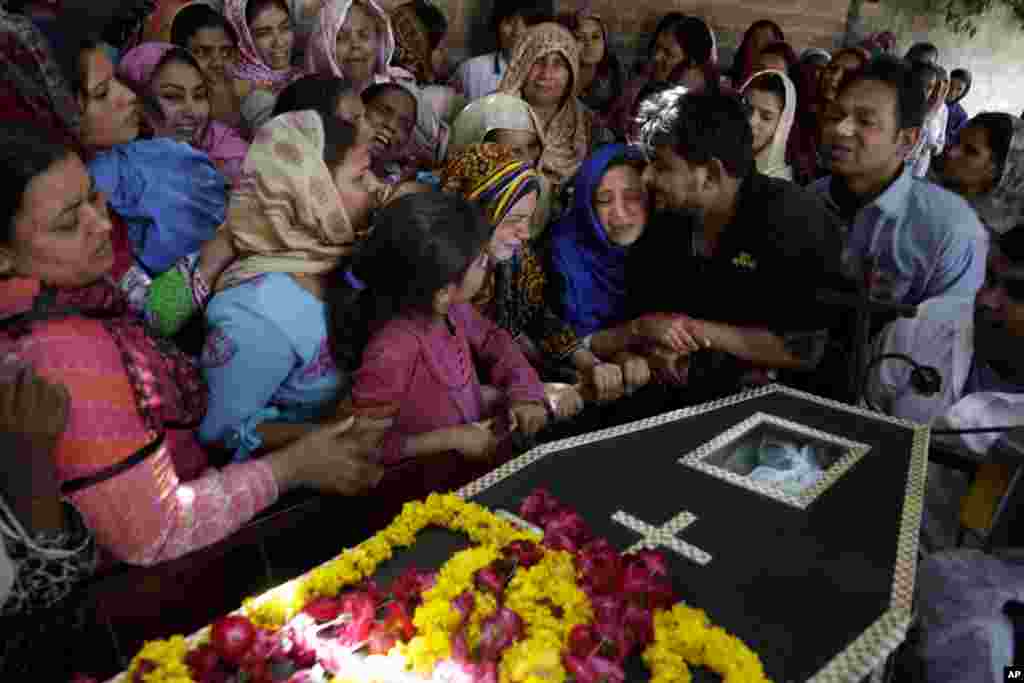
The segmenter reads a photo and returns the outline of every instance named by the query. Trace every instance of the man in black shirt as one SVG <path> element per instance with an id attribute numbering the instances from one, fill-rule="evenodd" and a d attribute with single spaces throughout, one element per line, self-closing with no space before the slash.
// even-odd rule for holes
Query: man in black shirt
<path id="1" fill-rule="evenodd" d="M 642 133 L 650 162 L 643 176 L 660 210 L 630 254 L 627 269 L 627 288 L 636 318 L 631 323 L 596 334 L 590 343 L 598 356 L 611 356 L 623 349 L 645 347 L 651 368 L 662 377 L 681 384 L 697 370 L 723 391 L 734 389 L 745 374 L 771 375 L 778 369 L 809 370 L 817 366 L 825 350 L 828 330 L 836 320 L 836 314 L 816 303 L 816 290 L 838 285 L 840 248 L 839 222 L 819 197 L 789 182 L 757 174 L 753 161 L 751 132 L 746 104 L 732 96 L 689 94 L 682 87 L 663 92 L 642 109 Z"/>

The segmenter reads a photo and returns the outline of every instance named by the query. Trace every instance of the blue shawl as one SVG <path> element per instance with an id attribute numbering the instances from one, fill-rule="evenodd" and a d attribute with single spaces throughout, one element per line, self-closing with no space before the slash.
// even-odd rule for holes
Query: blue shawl
<path id="1" fill-rule="evenodd" d="M 229 183 L 205 154 L 187 145 L 168 138 L 155 138 L 127 143 L 100 154 L 90 162 L 89 168 L 98 189 L 107 194 L 111 208 L 126 221 L 133 252 L 138 263 L 152 275 L 164 273 L 182 257 L 198 250 L 203 243 L 213 237 L 217 229 L 225 221 Z"/>
<path id="2" fill-rule="evenodd" d="M 639 149 L 620 144 L 602 146 L 582 163 L 573 181 L 573 198 L 571 207 L 553 227 L 551 237 L 551 258 L 553 274 L 560 282 L 560 302 L 562 318 L 573 327 L 579 337 L 585 337 L 609 325 L 621 322 L 626 314 L 626 261 L 628 249 L 610 242 L 593 206 L 593 196 L 611 161 L 619 157 L 642 158 Z"/>

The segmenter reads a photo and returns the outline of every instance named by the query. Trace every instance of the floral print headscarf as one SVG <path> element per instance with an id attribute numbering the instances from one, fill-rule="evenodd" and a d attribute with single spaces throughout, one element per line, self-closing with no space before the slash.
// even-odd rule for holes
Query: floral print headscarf
<path id="1" fill-rule="evenodd" d="M 578 43 L 573 35 L 564 27 L 556 23 L 546 22 L 532 27 L 518 45 L 507 70 L 498 88 L 498 92 L 513 95 L 524 99 L 523 90 L 535 61 L 552 53 L 560 54 L 569 65 L 572 81 L 571 85 L 572 91 L 554 117 L 540 133 L 544 150 L 539 163 L 539 170 L 559 183 L 568 182 L 589 153 L 592 139 L 593 116 L 575 95 L 580 79 Z"/>

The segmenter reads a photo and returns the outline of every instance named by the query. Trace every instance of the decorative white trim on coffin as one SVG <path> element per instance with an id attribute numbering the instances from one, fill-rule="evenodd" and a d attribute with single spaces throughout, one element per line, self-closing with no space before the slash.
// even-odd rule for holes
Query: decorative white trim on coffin
<path id="1" fill-rule="evenodd" d="M 684 419 L 775 393 L 782 393 L 837 410 L 910 429 L 913 433 L 912 449 L 901 518 L 890 608 L 860 635 L 809 679 L 807 683 L 854 683 L 871 674 L 905 639 L 910 622 L 916 570 L 930 430 L 927 426 L 814 395 L 779 384 L 773 384 L 710 402 L 619 426 L 542 445 L 511 461 L 457 491 L 458 495 L 468 500 L 539 460 L 560 451 Z M 775 489 L 769 493 L 753 482 L 732 481 L 744 478 L 700 462 L 701 470 L 772 497 L 797 507 L 805 507 L 810 501 L 804 503 Z M 865 454 L 850 453 L 829 468 L 825 480 L 803 494 L 802 498 L 813 492 L 811 500 L 819 495 Z M 798 425 L 802 429 L 833 441 L 841 438 Z M 866 448 L 864 444 L 842 439 L 843 443 Z"/>

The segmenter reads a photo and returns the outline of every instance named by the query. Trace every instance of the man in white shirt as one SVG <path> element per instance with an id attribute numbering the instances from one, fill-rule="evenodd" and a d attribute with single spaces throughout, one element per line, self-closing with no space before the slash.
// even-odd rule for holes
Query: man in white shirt
<path id="1" fill-rule="evenodd" d="M 471 58 L 461 64 L 452 80 L 451 85 L 470 102 L 495 92 L 505 72 L 516 45 L 529 27 L 543 21 L 547 18 L 541 7 L 533 3 L 510 0 L 497 0 L 492 15 L 490 25 L 496 37 L 499 48 L 497 51 Z"/>

